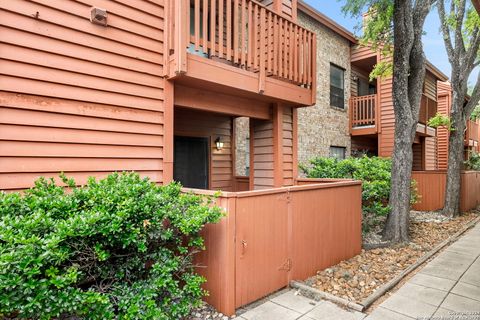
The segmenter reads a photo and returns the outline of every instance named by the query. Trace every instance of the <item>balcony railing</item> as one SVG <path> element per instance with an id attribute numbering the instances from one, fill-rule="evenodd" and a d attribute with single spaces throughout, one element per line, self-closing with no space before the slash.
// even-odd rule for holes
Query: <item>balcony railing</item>
<path id="1" fill-rule="evenodd" d="M 377 109 L 376 111 L 377 103 L 377 94 L 369 95 L 354 97 L 350 98 L 351 124 L 352 128 L 358 127 L 373 126 L 377 125 L 376 124 Z"/>
<path id="2" fill-rule="evenodd" d="M 232 66 L 253 72 L 259 73 L 259 91 L 264 90 L 265 77 L 273 77 L 306 88 L 314 88 L 316 57 L 316 38 L 314 33 L 279 15 L 253 0 L 173 0 L 173 8 L 168 8 L 170 19 L 169 27 L 171 36 L 167 43 L 171 57 L 167 60 L 176 59 L 174 74 L 179 74 L 187 72 L 187 52 L 226 63 Z"/>

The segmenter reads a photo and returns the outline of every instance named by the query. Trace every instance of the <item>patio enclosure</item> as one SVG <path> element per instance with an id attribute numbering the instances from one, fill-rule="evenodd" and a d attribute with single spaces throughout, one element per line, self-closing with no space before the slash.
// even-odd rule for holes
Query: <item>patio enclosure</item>
<path id="1" fill-rule="evenodd" d="M 318 271 L 358 254 L 361 249 L 361 183 L 357 181 L 343 180 L 318 180 L 301 179 L 296 186 L 254 191 L 222 193 L 217 202 L 226 212 L 226 216 L 220 223 L 207 226 L 204 232 L 207 250 L 197 256 L 198 271 L 207 278 L 206 288 L 210 295 L 205 299 L 224 314 L 231 315 L 237 308 L 252 302 L 288 285 L 290 280 L 303 280 L 313 275 Z M 204 190 L 188 190 L 196 193 L 213 195 L 215 192 Z"/>

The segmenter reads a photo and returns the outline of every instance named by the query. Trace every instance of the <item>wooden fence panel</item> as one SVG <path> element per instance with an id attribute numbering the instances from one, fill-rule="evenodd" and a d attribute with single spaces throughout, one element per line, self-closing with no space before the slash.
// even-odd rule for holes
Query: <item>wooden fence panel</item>
<path id="1" fill-rule="evenodd" d="M 330 188 L 303 190 L 299 192 L 291 192 L 291 225 L 292 239 L 290 246 L 292 265 L 290 276 L 291 280 L 303 280 L 328 267 L 359 254 L 361 250 L 361 221 L 362 217 L 361 208 L 361 186 L 356 184 L 340 186 L 332 181 Z"/>
<path id="2" fill-rule="evenodd" d="M 462 174 L 461 195 L 462 193 L 460 208 L 462 212 L 474 209 L 480 204 L 480 172 L 474 171 L 467 171 Z"/>
<path id="3" fill-rule="evenodd" d="M 226 210 L 226 216 L 220 223 L 207 226 L 203 232 L 207 250 L 197 255 L 196 260 L 199 272 L 207 278 L 205 288 L 210 292 L 206 300 L 224 314 L 230 315 L 234 313 L 236 308 L 261 298 L 283 287 L 287 286 L 290 280 L 303 280 L 321 270 L 359 253 L 361 249 L 361 182 L 346 180 L 341 181 L 300 179 L 303 185 L 264 190 L 241 192 L 226 192 L 220 196 L 217 203 Z M 196 193 L 212 195 L 214 191 L 192 190 Z"/>
<path id="4" fill-rule="evenodd" d="M 446 171 L 414 171 L 411 178 L 417 181 L 418 193 L 420 197 L 419 201 L 413 207 L 414 210 L 425 211 L 432 211 L 441 210 L 444 204 L 446 183 Z M 462 171 L 461 193 L 460 210 L 464 212 L 474 209 L 480 204 L 480 172 L 472 171 Z"/>
<path id="5" fill-rule="evenodd" d="M 413 206 L 413 209 L 421 211 L 430 211 L 439 210 L 443 208 L 444 202 L 444 195 L 446 184 L 446 175 L 445 171 L 414 171 L 412 174 L 412 179 L 416 181 L 417 185 L 418 193 L 420 197 L 419 201 Z"/>

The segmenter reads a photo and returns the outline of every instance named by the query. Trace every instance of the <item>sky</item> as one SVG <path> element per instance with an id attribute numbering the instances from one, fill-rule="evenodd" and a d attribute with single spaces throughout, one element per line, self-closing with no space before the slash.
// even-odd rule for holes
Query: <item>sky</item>
<path id="1" fill-rule="evenodd" d="M 425 25 L 425 34 L 423 38 L 424 48 L 425 53 L 430 62 L 436 66 L 440 70 L 450 78 L 451 68 L 448 59 L 440 29 L 440 23 L 437 11 L 434 8 L 427 18 Z M 344 1 L 328 0 L 304 0 L 309 4 L 335 21 L 352 32 L 357 33 L 355 28 L 360 22 L 359 18 L 352 18 L 349 16 L 345 16 L 341 9 Z M 478 71 L 478 67 L 472 74 L 470 78 L 470 82 L 475 82 Z"/>

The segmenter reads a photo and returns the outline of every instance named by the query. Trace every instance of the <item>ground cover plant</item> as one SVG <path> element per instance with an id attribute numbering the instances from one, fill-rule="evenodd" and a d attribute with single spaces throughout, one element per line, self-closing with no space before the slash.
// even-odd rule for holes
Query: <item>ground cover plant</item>
<path id="1" fill-rule="evenodd" d="M 115 173 L 102 180 L 90 179 L 84 187 L 75 187 L 75 182 L 63 177 L 64 182 L 70 186 L 69 190 L 57 185 L 53 180 L 39 179 L 33 188 L 23 193 L 0 193 L 0 318 L 61 319 L 178 319 L 188 315 L 191 309 L 199 304 L 206 292 L 200 288 L 205 279 L 195 273 L 192 262 L 193 254 L 205 246 L 199 234 L 204 225 L 218 221 L 222 215 L 221 210 L 210 203 L 213 199 L 181 193 L 179 184 L 158 186 L 134 173 Z"/>
<path id="2" fill-rule="evenodd" d="M 300 168 L 309 178 L 346 178 L 360 180 L 362 181 L 362 203 L 364 216 L 363 219 L 363 227 L 364 231 L 368 231 L 373 225 L 377 224 L 379 217 L 384 217 L 390 212 L 389 201 L 391 181 L 391 159 L 376 157 L 370 157 L 365 155 L 361 157 L 352 157 L 341 160 L 334 158 L 330 158 L 320 157 L 312 159 L 308 165 L 301 165 Z M 415 182 L 412 182 L 412 203 L 416 203 L 417 197 Z"/>

